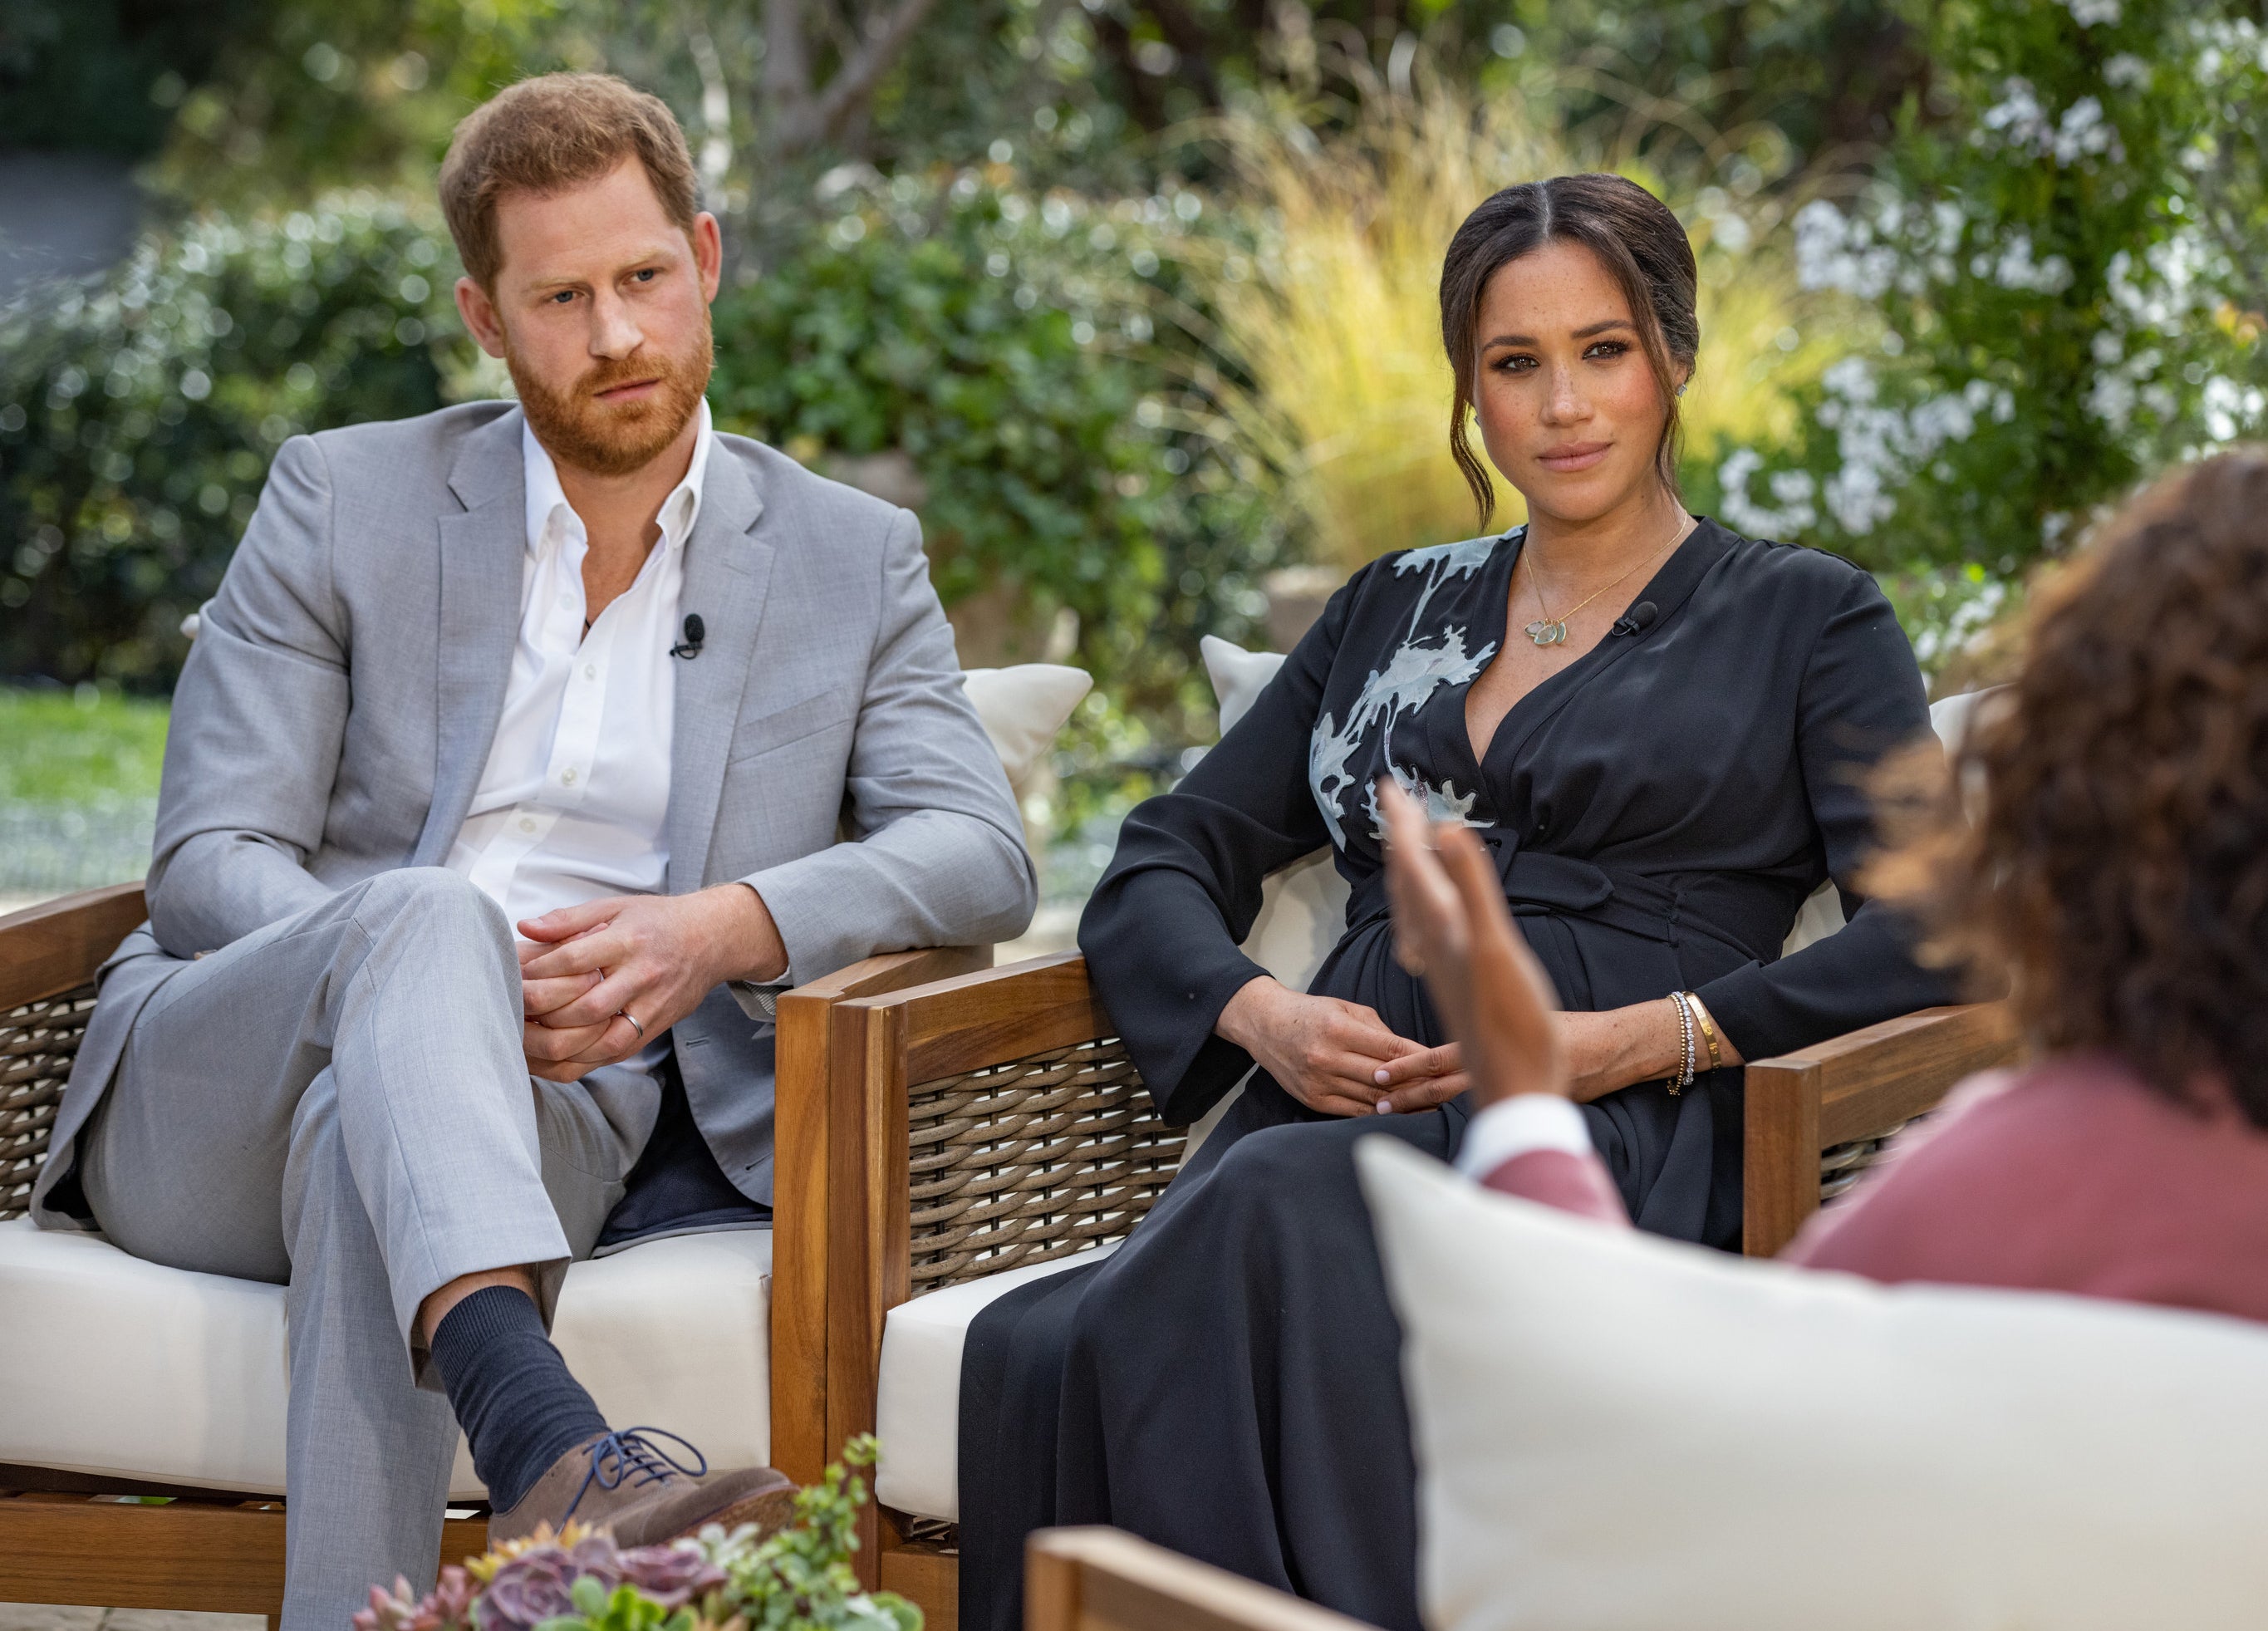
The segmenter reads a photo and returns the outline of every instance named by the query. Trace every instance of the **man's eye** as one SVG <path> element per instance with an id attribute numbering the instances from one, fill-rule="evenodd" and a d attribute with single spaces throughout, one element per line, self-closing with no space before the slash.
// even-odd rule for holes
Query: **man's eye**
<path id="1" fill-rule="evenodd" d="M 573 291 L 561 291 L 556 292 L 549 299 L 554 305 L 563 305 L 571 302 L 575 297 Z"/>
<path id="2" fill-rule="evenodd" d="M 650 282 L 658 276 L 658 270 L 654 269 L 642 269 L 632 275 L 640 283 Z"/>

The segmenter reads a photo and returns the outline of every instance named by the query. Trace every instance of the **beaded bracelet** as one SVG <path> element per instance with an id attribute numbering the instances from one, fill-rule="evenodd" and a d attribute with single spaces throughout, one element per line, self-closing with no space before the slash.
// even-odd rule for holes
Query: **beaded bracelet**
<path id="1" fill-rule="evenodd" d="M 1681 1035 L 1682 1059 L 1678 1074 L 1668 1083 L 1671 1095 L 1677 1096 L 1695 1080 L 1697 1061 L 1693 1016 L 1683 993 L 1673 992 L 1670 996 L 1678 1015 Z"/>

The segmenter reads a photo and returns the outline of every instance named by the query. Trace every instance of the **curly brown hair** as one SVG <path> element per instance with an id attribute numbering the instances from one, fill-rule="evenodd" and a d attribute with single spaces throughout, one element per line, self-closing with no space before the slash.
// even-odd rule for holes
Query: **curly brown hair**
<path id="1" fill-rule="evenodd" d="M 1886 779 L 1885 826 L 1897 844 L 1874 868 L 1874 889 L 1919 916 L 1939 956 L 2004 973 L 2021 1022 L 2036 1049 L 2112 1051 L 2162 1093 L 2194 1103 L 2204 1082 L 2221 1083 L 2251 1124 L 2268 1129 L 2268 449 L 2221 454 L 2170 475 L 2108 521 L 2087 550 L 2035 590 L 2013 683 L 1983 706 L 1951 764 L 1926 775 L 1909 758 Z"/>

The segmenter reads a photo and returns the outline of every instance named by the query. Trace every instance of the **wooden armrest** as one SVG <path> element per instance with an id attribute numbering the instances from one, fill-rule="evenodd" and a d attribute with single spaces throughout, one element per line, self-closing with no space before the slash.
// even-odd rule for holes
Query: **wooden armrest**
<path id="1" fill-rule="evenodd" d="M 1369 1631 L 1365 1623 L 1114 1530 L 1098 1527 L 1040 1531 L 1032 1535 L 1027 1548 L 1026 1631 Z"/>
<path id="2" fill-rule="evenodd" d="M 919 949 L 869 957 L 782 993 L 776 1010 L 774 1215 L 770 1353 L 771 1462 L 801 1483 L 815 1483 L 841 1444 L 827 1440 L 828 1235 L 831 1015 L 838 1003 L 960 975 L 989 966 L 993 952 L 989 946 Z"/>
<path id="3" fill-rule="evenodd" d="M 890 1043 L 903 1048 L 908 1081 L 924 1081 L 1116 1034 L 1110 1020 L 1094 995 L 1081 955 L 1057 954 L 904 988 L 856 1005 L 883 1018 Z"/>
<path id="4" fill-rule="evenodd" d="M 76 893 L 0 918 L 0 1011 L 63 993 L 92 980 L 103 960 L 146 917 L 143 884 L 137 882 Z"/>
<path id="5" fill-rule="evenodd" d="M 1826 1148 L 1879 1135 L 1936 1105 L 1954 1085 L 1971 1074 L 2007 1063 L 2016 1055 L 2018 1038 L 2012 1014 L 2004 1002 L 1927 1009 L 1868 1027 L 1794 1054 L 1749 1063 L 1745 1069 L 1744 1252 L 1760 1257 L 1778 1253 L 1819 1205 L 1820 1154 Z"/>

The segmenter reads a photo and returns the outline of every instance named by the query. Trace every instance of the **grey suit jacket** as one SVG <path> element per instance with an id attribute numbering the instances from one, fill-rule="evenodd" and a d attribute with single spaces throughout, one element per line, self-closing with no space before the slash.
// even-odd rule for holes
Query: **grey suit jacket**
<path id="1" fill-rule="evenodd" d="M 100 1102 L 139 1011 L 184 963 L 387 869 L 444 862 L 475 795 L 503 705 L 519 618 L 526 529 L 519 410 L 486 402 L 291 439 L 278 453 L 257 511 L 203 621 L 175 695 L 149 882 L 149 919 L 110 958 L 32 1206 L 45 1226 L 74 1225 L 48 1199 L 74 1167 L 74 1137 Z M 763 444 L 718 435 L 686 557 L 681 607 L 704 618 L 706 648 L 678 673 L 667 831 L 671 893 L 742 879 L 763 897 L 801 980 L 884 950 L 1012 938 L 1030 920 L 1035 879 L 1005 772 L 962 689 L 953 637 L 930 583 L 914 515 L 817 476 Z M 730 1180 L 766 1204 L 772 1192 L 773 1030 L 721 986 L 673 1032 L 695 1118 Z"/>

